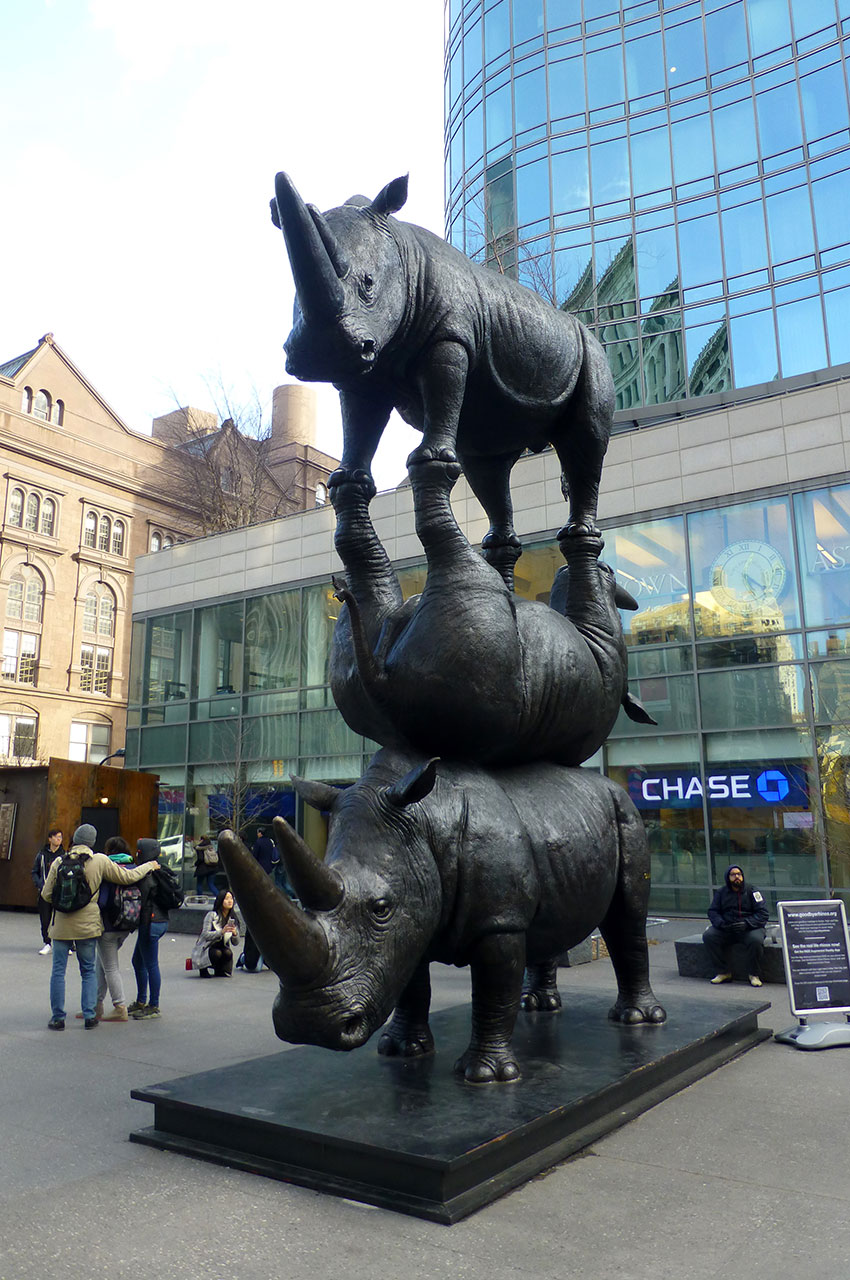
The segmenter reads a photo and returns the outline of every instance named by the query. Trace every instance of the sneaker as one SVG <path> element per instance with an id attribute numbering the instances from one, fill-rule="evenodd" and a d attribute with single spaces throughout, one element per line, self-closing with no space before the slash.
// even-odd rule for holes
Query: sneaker
<path id="1" fill-rule="evenodd" d="M 93 1029 L 97 1027 L 99 1022 L 98 1018 L 85 1018 L 84 1025 L 85 1029 Z"/>
<path id="2" fill-rule="evenodd" d="M 55 1030 L 60 1030 L 65 1028 L 65 1021 L 62 1019 L 51 1019 L 48 1024 L 48 1029 Z"/>
<path id="3" fill-rule="evenodd" d="M 158 1018 L 160 1014 L 159 1006 L 147 1005 L 133 1013 L 133 1018 L 138 1020 L 152 1018 Z"/>
<path id="4" fill-rule="evenodd" d="M 125 1005 L 117 1004 L 109 1015 L 102 1016 L 100 1020 L 106 1022 L 124 1022 L 128 1021 L 129 1016 L 127 1007 Z"/>
<path id="5" fill-rule="evenodd" d="M 130 1003 L 127 1007 L 127 1011 L 130 1016 L 147 1006 L 137 1000 Z"/>
<path id="6" fill-rule="evenodd" d="M 49 941 L 40 948 L 38 954 L 43 956 L 51 954 L 51 945 Z"/>
<path id="7" fill-rule="evenodd" d="M 762 981 L 759 976 L 752 974 L 754 975 L 749 975 L 748 979 L 749 983 L 752 987 L 760 987 L 763 985 Z"/>
<path id="8" fill-rule="evenodd" d="M 724 983 L 732 980 L 732 973 L 719 973 L 710 980 L 713 985 L 715 985 Z"/>

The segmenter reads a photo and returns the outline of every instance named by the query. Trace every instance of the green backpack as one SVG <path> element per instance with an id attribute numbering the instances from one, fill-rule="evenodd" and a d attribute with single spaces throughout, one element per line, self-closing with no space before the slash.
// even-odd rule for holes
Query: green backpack
<path id="1" fill-rule="evenodd" d="M 91 902 L 93 893 L 85 874 L 85 864 L 89 859 L 89 854 L 73 855 L 65 853 L 58 866 L 52 894 L 52 903 L 54 910 L 64 914 L 77 912 Z"/>

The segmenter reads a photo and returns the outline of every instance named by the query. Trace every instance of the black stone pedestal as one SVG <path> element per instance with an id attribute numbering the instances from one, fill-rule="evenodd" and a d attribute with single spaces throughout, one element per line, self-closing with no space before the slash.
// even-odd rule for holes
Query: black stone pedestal
<path id="1" fill-rule="evenodd" d="M 437 1055 L 419 1060 L 380 1059 L 373 1042 L 348 1055 L 306 1046 L 133 1091 L 131 1097 L 154 1104 L 154 1126 L 130 1134 L 133 1140 L 444 1223 L 454 1223 L 599 1138 L 770 1035 L 757 1027 L 757 1014 L 770 1004 L 735 1001 L 695 1004 L 678 997 L 667 1002 L 669 1021 L 661 1026 L 623 1027 L 606 1019 L 611 999 L 585 994 L 567 994 L 561 1014 L 520 1014 L 513 1042 L 524 1078 L 514 1085 L 470 1087 L 452 1074 L 452 1065 L 468 1043 L 470 1009 L 463 1005 L 433 1015 Z"/>

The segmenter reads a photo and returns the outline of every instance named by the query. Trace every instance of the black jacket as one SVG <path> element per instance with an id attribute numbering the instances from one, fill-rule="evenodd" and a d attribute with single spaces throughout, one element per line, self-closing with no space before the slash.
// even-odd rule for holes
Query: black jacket
<path id="1" fill-rule="evenodd" d="M 31 873 L 32 879 L 39 894 L 44 885 L 50 867 L 57 857 L 61 857 L 65 852 L 64 846 L 60 845 L 55 852 L 51 851 L 46 841 L 35 857 Z"/>
<path id="2" fill-rule="evenodd" d="M 716 891 L 708 911 L 708 916 L 712 925 L 719 930 L 727 930 L 742 920 L 749 929 L 762 928 L 770 916 L 763 896 L 757 888 L 743 884 L 740 892 L 730 887 L 728 878 L 731 867 L 726 872 L 726 884 Z"/>

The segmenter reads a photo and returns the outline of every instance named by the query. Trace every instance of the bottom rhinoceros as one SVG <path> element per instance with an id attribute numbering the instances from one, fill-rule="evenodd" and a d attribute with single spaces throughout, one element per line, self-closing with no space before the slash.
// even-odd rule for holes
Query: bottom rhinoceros
<path id="1" fill-rule="evenodd" d="M 395 1013 L 379 1040 L 379 1054 L 413 1056 L 434 1051 L 428 1020 L 430 993 L 428 966 L 433 960 L 472 968 L 472 1036 L 455 1069 L 473 1084 L 517 1080 L 521 1074 L 510 1045 L 518 1008 L 556 1008 L 555 957 L 599 928 L 611 954 L 619 992 L 609 1017 L 626 1023 L 660 1023 L 666 1016 L 649 986 L 645 925 L 649 883 L 649 858 L 642 820 L 625 792 L 610 780 L 591 771 L 542 763 L 492 772 L 474 766 L 424 759 L 385 749 L 378 752 L 363 776 L 347 790 L 294 779 L 297 791 L 308 803 L 330 812 L 327 857 L 323 863 L 282 819 L 275 819 L 275 834 L 301 908 L 280 893 L 232 832 L 221 833 L 219 847 L 241 909 L 264 958 L 282 981 L 272 1017 L 279 1038 L 341 1050 L 359 1047 Z"/>

